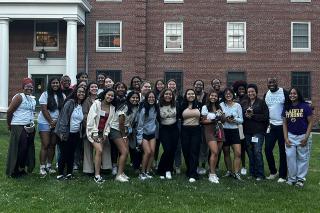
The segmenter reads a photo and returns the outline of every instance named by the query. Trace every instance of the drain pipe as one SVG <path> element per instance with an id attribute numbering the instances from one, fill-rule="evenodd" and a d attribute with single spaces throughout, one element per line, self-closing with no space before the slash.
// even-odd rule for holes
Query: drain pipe
<path id="1" fill-rule="evenodd" d="M 89 29 L 88 24 L 88 12 L 85 12 L 85 22 L 84 37 L 85 37 L 84 40 L 84 57 L 85 71 L 88 75 L 89 74 L 88 63 L 88 57 L 89 59 L 88 52 L 88 33 Z"/>

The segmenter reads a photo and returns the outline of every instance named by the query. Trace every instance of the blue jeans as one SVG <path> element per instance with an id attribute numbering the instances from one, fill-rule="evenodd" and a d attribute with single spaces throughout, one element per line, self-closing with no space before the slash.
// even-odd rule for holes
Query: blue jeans
<path id="1" fill-rule="evenodd" d="M 264 178 L 265 177 L 264 172 L 264 166 L 263 159 L 262 150 L 264 139 L 264 135 L 260 133 L 256 134 L 247 134 L 245 135 L 246 141 L 247 151 L 249 159 L 249 167 L 250 175 L 254 177 Z M 255 139 L 257 140 L 253 140 L 253 137 L 257 138 Z M 257 141 L 258 142 L 254 142 L 252 141 Z"/>

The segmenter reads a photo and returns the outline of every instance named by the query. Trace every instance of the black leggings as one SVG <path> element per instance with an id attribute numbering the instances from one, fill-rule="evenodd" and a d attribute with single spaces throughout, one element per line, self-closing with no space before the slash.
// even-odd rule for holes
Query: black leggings
<path id="1" fill-rule="evenodd" d="M 63 175 L 64 173 L 65 166 L 67 166 L 67 173 L 65 174 L 72 174 L 73 172 L 74 157 L 75 149 L 78 142 L 79 144 L 80 138 L 80 134 L 79 132 L 77 133 L 70 133 L 67 141 L 61 141 L 59 145 L 61 155 L 58 161 L 58 171 L 59 175 Z"/>

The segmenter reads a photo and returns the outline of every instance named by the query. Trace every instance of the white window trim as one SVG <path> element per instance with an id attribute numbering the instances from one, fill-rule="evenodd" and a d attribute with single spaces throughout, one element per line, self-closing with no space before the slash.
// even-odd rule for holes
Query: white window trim
<path id="1" fill-rule="evenodd" d="M 293 21 L 295 22 L 291 22 L 291 52 L 311 52 L 311 22 L 305 22 Z M 293 24 L 297 24 L 295 23 L 300 24 L 308 24 L 308 46 L 310 47 L 306 48 L 293 48 Z"/>
<path id="2" fill-rule="evenodd" d="M 164 34 L 164 52 L 167 53 L 183 53 L 183 45 L 184 35 L 183 37 L 184 31 L 183 26 L 183 22 L 164 22 L 164 32 L 163 30 Z M 166 25 L 169 24 L 181 24 L 182 26 L 181 44 L 181 48 L 166 48 Z"/>
<path id="3" fill-rule="evenodd" d="M 180 4 L 184 3 L 184 0 L 164 0 L 164 3 L 169 4 Z"/>
<path id="4" fill-rule="evenodd" d="M 98 2 L 122 2 L 122 0 L 95 0 Z"/>
<path id="5" fill-rule="evenodd" d="M 289 2 L 298 3 L 309 3 L 312 1 L 310 0 L 292 0 Z"/>
<path id="6" fill-rule="evenodd" d="M 226 42 L 226 46 L 227 52 L 234 53 L 245 53 L 247 51 L 246 46 L 247 43 L 246 42 L 247 38 L 246 33 L 246 22 L 227 22 L 226 37 L 227 35 Z M 243 23 L 244 25 L 244 48 L 229 48 L 228 45 L 228 41 L 229 37 L 228 34 L 229 24 L 231 24 L 232 23 Z"/>
<path id="7" fill-rule="evenodd" d="M 122 21 L 116 20 L 98 20 L 100 21 L 96 21 L 96 52 L 122 52 Z M 99 24 L 101 23 L 119 23 L 120 25 L 120 47 L 99 47 Z"/>
<path id="8" fill-rule="evenodd" d="M 227 0 L 227 3 L 245 3 L 248 1 L 246 0 Z"/>
<path id="9" fill-rule="evenodd" d="M 34 36 L 33 47 L 33 51 L 41 51 L 43 49 L 46 51 L 59 51 L 59 33 L 60 35 L 59 30 L 59 21 L 53 21 L 47 20 L 49 21 L 34 21 L 34 34 L 33 38 Z M 36 44 L 36 23 L 40 23 L 38 22 L 52 22 L 57 23 L 57 47 L 37 47 Z"/>

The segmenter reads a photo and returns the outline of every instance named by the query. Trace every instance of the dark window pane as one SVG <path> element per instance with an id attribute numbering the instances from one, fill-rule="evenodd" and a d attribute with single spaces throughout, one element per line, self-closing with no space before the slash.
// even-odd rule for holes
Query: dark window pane
<path id="1" fill-rule="evenodd" d="M 229 71 L 227 75 L 227 87 L 231 87 L 234 82 L 240 80 L 246 80 L 245 72 L 241 72 Z"/>
<path id="2" fill-rule="evenodd" d="M 311 85 L 310 72 L 292 72 L 291 81 L 291 86 L 296 88 L 299 89 L 302 95 L 305 99 L 311 99 Z"/>
<path id="3" fill-rule="evenodd" d="M 165 79 L 164 77 L 165 82 L 166 82 L 171 79 L 174 79 L 176 81 L 177 87 L 178 90 L 181 95 L 183 92 L 183 72 L 181 71 L 168 71 L 166 72 L 165 73 Z"/>
<path id="4" fill-rule="evenodd" d="M 96 72 L 96 76 L 97 76 L 102 73 L 103 74 L 106 76 L 109 76 L 115 83 L 117 82 L 121 82 L 122 80 L 122 74 L 121 70 L 97 70 Z"/>
<path id="5" fill-rule="evenodd" d="M 36 47 L 58 47 L 58 23 L 56 22 L 36 22 Z"/>

